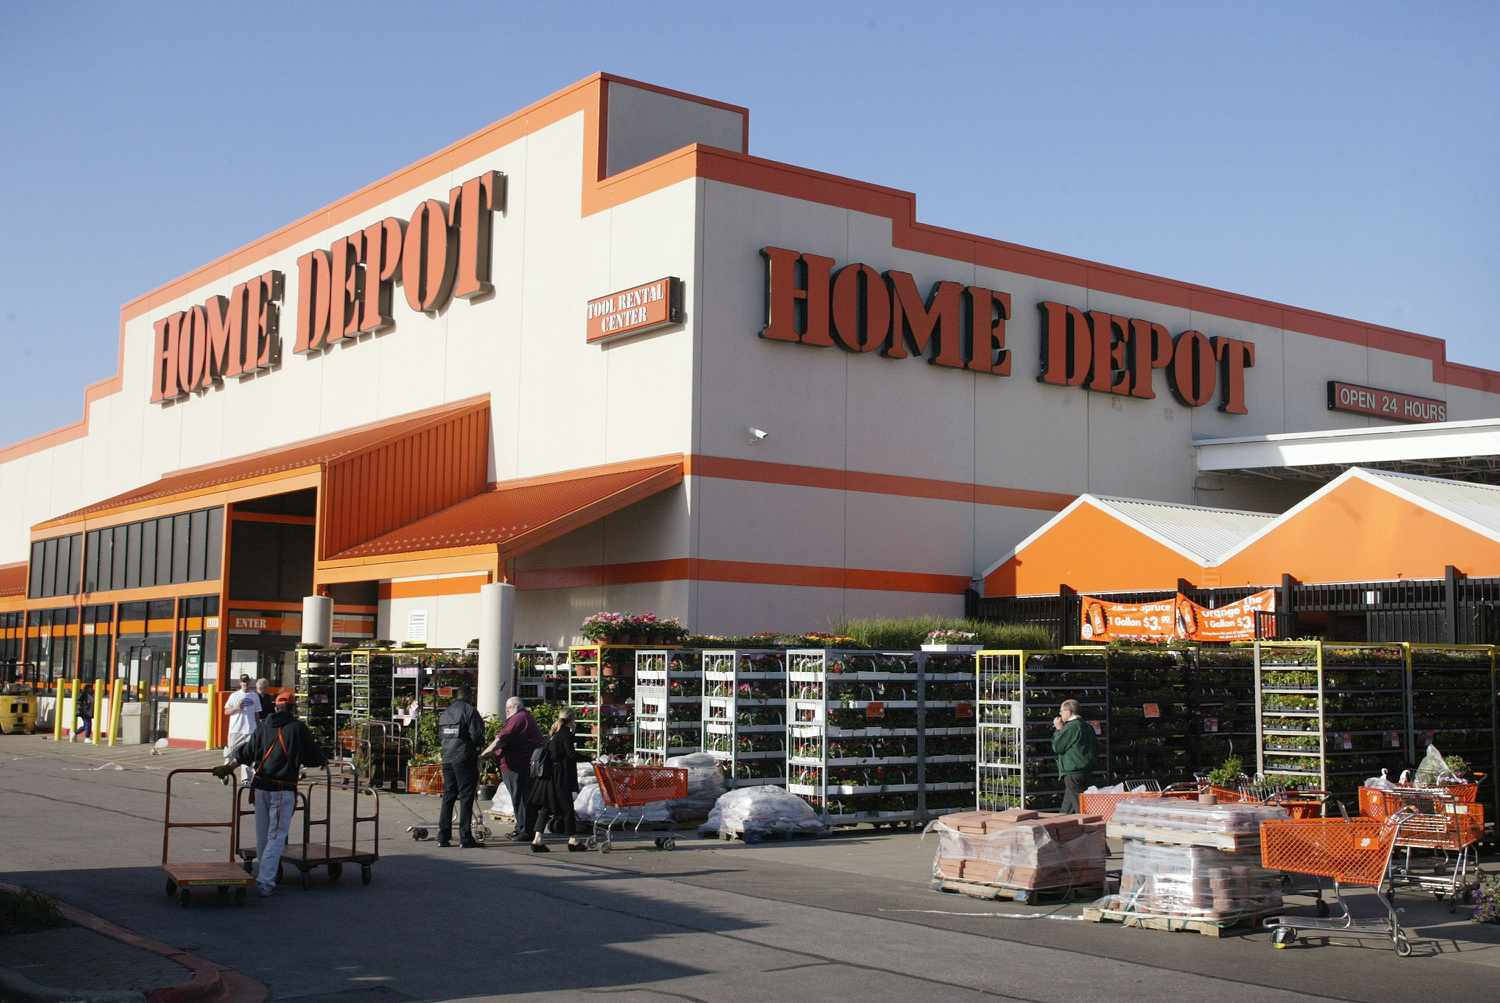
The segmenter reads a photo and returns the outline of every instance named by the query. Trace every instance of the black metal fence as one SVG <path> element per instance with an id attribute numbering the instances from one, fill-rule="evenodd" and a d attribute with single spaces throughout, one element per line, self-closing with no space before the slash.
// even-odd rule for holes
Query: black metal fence
<path id="1" fill-rule="evenodd" d="M 1426 643 L 1500 643 L 1500 578 L 1465 578 L 1450 566 L 1442 579 L 1362 582 L 1330 584 L 1302 584 L 1285 575 L 1279 585 L 1226 588 L 1194 588 L 1097 594 L 1117 602 L 1148 602 L 1169 599 L 1179 591 L 1202 606 L 1216 608 L 1272 586 L 1278 589 L 1276 612 L 1257 614 L 1257 632 L 1262 639 L 1315 637 L 1343 641 L 1406 641 Z M 973 603 L 975 615 L 984 620 L 1034 624 L 1050 630 L 1057 644 L 1078 644 L 1081 613 L 1079 595 L 1064 585 L 1056 595 L 982 598 Z"/>

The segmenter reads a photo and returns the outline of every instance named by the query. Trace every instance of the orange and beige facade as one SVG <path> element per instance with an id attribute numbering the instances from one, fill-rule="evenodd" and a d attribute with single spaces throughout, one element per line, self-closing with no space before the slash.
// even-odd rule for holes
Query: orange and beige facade
<path id="1" fill-rule="evenodd" d="M 1449 362 L 1439 340 L 919 223 L 914 195 L 752 156 L 747 109 L 601 73 L 536 102 L 435 154 L 133 300 L 121 309 L 117 373 L 86 390 L 78 423 L 0 449 L 0 671 L 37 681 L 123 677 L 172 701 L 171 739 L 200 742 L 207 716 L 192 705 L 242 671 L 283 682 L 306 594 L 332 596 L 335 640 L 382 638 L 461 646 L 479 635 L 481 585 L 514 584 L 516 642 L 562 643 L 597 609 L 651 610 L 706 632 L 826 628 L 849 616 L 962 611 L 965 593 L 994 563 L 1086 492 L 1280 512 L 1302 496 L 1271 481 L 1198 471 L 1195 440 L 1380 425 L 1389 405 L 1425 420 L 1500 415 L 1500 374 Z"/>

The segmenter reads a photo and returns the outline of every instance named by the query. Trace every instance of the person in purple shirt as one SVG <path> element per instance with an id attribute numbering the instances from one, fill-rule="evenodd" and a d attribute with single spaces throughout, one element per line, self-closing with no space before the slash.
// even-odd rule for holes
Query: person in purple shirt
<path id="1" fill-rule="evenodd" d="M 501 760 L 503 781 L 510 796 L 516 826 L 508 838 L 517 839 L 525 837 L 528 830 L 527 822 L 528 800 L 530 793 L 530 761 L 533 751 L 544 744 L 544 739 L 532 715 L 526 710 L 522 699 L 513 696 L 506 701 L 506 720 L 501 730 L 484 750 L 482 756 L 496 755 Z"/>

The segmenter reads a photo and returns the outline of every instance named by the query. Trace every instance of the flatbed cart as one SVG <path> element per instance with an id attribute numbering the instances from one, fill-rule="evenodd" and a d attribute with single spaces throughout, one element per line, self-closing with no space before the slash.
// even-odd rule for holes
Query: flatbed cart
<path id="1" fill-rule="evenodd" d="M 234 862 L 238 845 L 238 827 L 235 812 L 236 798 L 235 789 L 231 788 L 228 820 L 222 821 L 174 821 L 172 817 L 172 787 L 174 778 L 181 774 L 214 774 L 212 769 L 181 768 L 172 770 L 167 774 L 166 782 L 163 831 L 162 868 L 166 875 L 166 895 L 175 896 L 179 905 L 185 908 L 190 904 L 192 888 L 214 888 L 221 898 L 232 893 L 235 905 L 243 905 L 252 879 Z M 212 829 L 220 828 L 229 829 L 230 844 L 226 860 L 214 862 L 171 862 L 169 852 L 170 832 L 176 828 Z"/>
<path id="2" fill-rule="evenodd" d="M 1483 805 L 1456 800 L 1447 788 L 1380 788 L 1360 787 L 1359 797 L 1362 814 L 1377 818 L 1388 817 L 1406 806 L 1415 812 L 1402 827 L 1391 866 L 1392 888 L 1413 887 L 1429 891 L 1454 913 L 1470 882 L 1471 870 L 1477 874 L 1477 846 L 1484 834 Z M 1425 851 L 1433 856 L 1422 855 L 1414 862 L 1413 851 Z"/>
<path id="3" fill-rule="evenodd" d="M 1330 919 L 1286 914 L 1267 918 L 1263 924 L 1272 931 L 1272 944 L 1282 949 L 1296 942 L 1302 934 L 1315 933 L 1330 938 L 1374 939 L 1389 940 L 1399 958 L 1413 953 L 1388 892 L 1390 864 L 1398 838 L 1414 811 L 1407 807 L 1382 820 L 1361 817 L 1267 820 L 1261 824 L 1262 867 L 1331 880 L 1340 915 Z M 1371 887 L 1386 911 L 1386 922 L 1354 920 L 1342 898 L 1343 885 Z"/>
<path id="4" fill-rule="evenodd" d="M 605 807 L 594 819 L 592 832 L 587 841 L 587 847 L 607 854 L 613 848 L 615 831 L 638 840 L 652 834 L 657 849 L 667 851 L 675 848 L 675 836 L 661 834 L 660 830 L 644 829 L 644 815 L 626 810 L 687 796 L 688 770 L 681 768 L 596 763 L 593 767 L 601 792 Z"/>
<path id="5" fill-rule="evenodd" d="M 330 881 L 339 881 L 345 864 L 360 866 L 361 884 L 368 885 L 373 879 L 373 865 L 379 860 L 379 829 L 380 807 L 378 790 L 359 782 L 358 777 L 341 776 L 341 786 L 347 786 L 350 793 L 350 813 L 349 846 L 334 845 L 332 829 L 332 794 L 335 784 L 330 767 L 324 766 L 324 778 L 299 785 L 296 800 L 300 800 L 303 814 L 302 839 L 300 843 L 289 840 L 282 854 L 281 864 L 297 867 L 303 890 L 311 888 L 312 872 L 319 867 L 326 867 Z M 360 849 L 359 828 L 361 824 L 373 825 L 374 833 L 367 849 Z M 361 796 L 373 798 L 374 814 L 360 815 Z M 322 818 L 314 817 L 320 788 L 322 792 Z M 243 854 L 247 871 L 253 868 L 254 854 Z M 313 829 L 322 829 L 321 841 L 314 839 Z"/>

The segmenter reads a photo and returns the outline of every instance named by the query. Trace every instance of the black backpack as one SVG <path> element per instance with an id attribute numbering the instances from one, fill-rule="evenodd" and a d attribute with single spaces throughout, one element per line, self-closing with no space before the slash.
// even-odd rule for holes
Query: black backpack
<path id="1" fill-rule="evenodd" d="M 551 761 L 548 746 L 544 744 L 536 748 L 531 755 L 529 771 L 532 780 L 549 780 L 551 769 Z"/>

